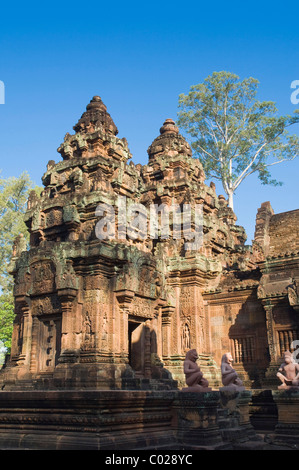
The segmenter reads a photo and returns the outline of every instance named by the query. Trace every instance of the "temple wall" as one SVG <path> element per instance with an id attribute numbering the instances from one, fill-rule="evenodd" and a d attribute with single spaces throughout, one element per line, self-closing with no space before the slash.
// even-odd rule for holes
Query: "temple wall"
<path id="1" fill-rule="evenodd" d="M 205 310 L 209 319 L 209 330 L 210 352 L 218 366 L 220 367 L 222 355 L 226 352 L 231 352 L 234 359 L 234 367 L 239 370 L 244 379 L 250 382 L 254 380 L 258 368 L 261 372 L 266 369 L 269 359 L 267 348 L 265 321 L 265 313 L 261 304 L 255 296 L 253 291 L 246 291 L 231 293 L 223 293 L 204 295 L 205 305 Z"/>
<path id="2" fill-rule="evenodd" d="M 274 256 L 287 251 L 291 252 L 299 249 L 299 210 L 291 211 L 272 215 L 269 225 L 269 230 L 270 239 L 269 256 Z"/>

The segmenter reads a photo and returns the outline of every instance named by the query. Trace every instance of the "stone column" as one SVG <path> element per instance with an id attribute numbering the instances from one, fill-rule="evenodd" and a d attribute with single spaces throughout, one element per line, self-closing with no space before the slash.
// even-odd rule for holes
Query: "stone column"
<path id="1" fill-rule="evenodd" d="M 279 344 L 277 344 L 277 338 L 275 334 L 274 322 L 272 313 L 273 309 L 273 305 L 268 301 L 267 303 L 265 302 L 263 306 L 265 310 L 266 314 L 266 324 L 268 343 L 269 347 L 270 363 L 267 370 L 265 375 L 265 379 L 263 379 L 263 387 L 270 388 L 275 387 L 279 384 L 278 380 L 276 376 L 278 368 L 280 364 L 279 359 Z"/>
<path id="2" fill-rule="evenodd" d="M 32 318 L 29 306 L 27 302 L 25 301 L 22 307 L 23 327 L 23 334 L 22 349 L 21 354 L 19 357 L 19 361 L 28 371 L 30 363 L 31 346 L 32 330 Z"/>
<path id="3" fill-rule="evenodd" d="M 12 335 L 11 346 L 11 351 L 10 358 L 11 362 L 15 362 L 18 359 L 20 352 L 18 344 L 18 340 L 20 328 L 22 327 L 21 323 L 19 322 L 18 321 L 17 317 L 15 317 Z"/>
<path id="4" fill-rule="evenodd" d="M 166 305 L 166 301 L 159 299 L 155 301 L 154 311 L 155 313 L 154 319 L 153 317 L 152 321 L 151 326 L 155 336 L 151 342 L 151 353 L 155 353 L 161 360 L 162 358 L 162 346 L 163 342 L 162 329 L 162 308 Z"/>
<path id="5" fill-rule="evenodd" d="M 171 321 L 173 314 L 175 310 L 175 307 L 171 306 L 164 306 L 166 307 L 162 307 L 162 354 L 163 360 L 165 359 L 169 359 L 171 355 Z"/>
<path id="6" fill-rule="evenodd" d="M 145 323 L 145 330 L 144 359 L 144 374 L 145 378 L 150 379 L 151 377 L 151 340 L 150 335 L 151 331 L 150 326 L 151 322 L 148 319 Z"/>
<path id="7" fill-rule="evenodd" d="M 31 356 L 31 349 L 32 327 L 32 319 L 29 302 L 29 298 L 25 297 L 20 298 L 16 301 L 16 305 L 18 309 L 20 321 L 18 330 L 14 328 L 14 333 L 12 341 L 12 351 L 11 356 L 12 360 L 17 362 L 19 372 L 18 373 L 19 378 L 29 371 Z"/>
<path id="8" fill-rule="evenodd" d="M 129 308 L 132 301 L 134 297 L 134 292 L 126 289 L 125 289 L 114 292 L 118 301 L 120 309 L 120 317 L 121 315 L 120 322 L 121 327 L 120 336 L 120 342 L 121 348 L 124 352 L 126 362 L 128 362 L 129 352 L 128 347 L 129 349 L 128 336 L 128 322 Z"/>
<path id="9" fill-rule="evenodd" d="M 35 314 L 32 319 L 32 337 L 31 341 L 32 341 L 31 345 L 30 372 L 34 374 L 37 372 L 38 364 L 38 350 L 37 352 L 38 344 L 39 330 L 40 322 L 37 316 Z"/>
<path id="10" fill-rule="evenodd" d="M 273 321 L 273 314 L 272 316 L 273 305 L 269 303 L 267 303 L 263 305 L 266 313 L 266 323 L 268 340 L 270 359 L 271 363 L 273 362 L 277 362 L 279 354 L 278 353 L 278 346 L 275 335 L 275 331 Z"/>
<path id="11" fill-rule="evenodd" d="M 67 289 L 59 289 L 58 294 L 61 304 L 62 317 L 61 332 L 61 354 L 58 362 L 73 362 L 77 361 L 78 353 L 76 350 L 76 344 L 74 343 L 73 332 L 73 322 L 74 324 L 73 311 L 74 301 L 77 295 L 77 289 L 65 288 Z"/>

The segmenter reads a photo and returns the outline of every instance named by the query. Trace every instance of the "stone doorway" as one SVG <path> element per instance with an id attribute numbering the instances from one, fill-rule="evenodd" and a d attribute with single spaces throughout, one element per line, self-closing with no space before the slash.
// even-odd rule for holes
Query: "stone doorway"
<path id="1" fill-rule="evenodd" d="M 144 321 L 137 320 L 129 320 L 128 325 L 128 346 L 129 364 L 135 372 L 135 377 L 145 377 L 146 355 L 146 340 L 148 333 L 146 326 Z"/>

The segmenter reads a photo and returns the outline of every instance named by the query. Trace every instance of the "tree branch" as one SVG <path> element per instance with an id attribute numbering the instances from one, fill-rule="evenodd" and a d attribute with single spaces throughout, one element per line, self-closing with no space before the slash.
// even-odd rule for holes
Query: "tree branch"
<path id="1" fill-rule="evenodd" d="M 235 183 L 237 184 L 236 188 L 239 184 L 239 179 L 242 179 L 243 181 L 243 176 L 252 166 L 255 161 L 262 150 L 267 144 L 267 142 L 264 142 L 259 149 L 255 154 L 251 160 L 251 161 L 243 171 L 237 179 Z"/>

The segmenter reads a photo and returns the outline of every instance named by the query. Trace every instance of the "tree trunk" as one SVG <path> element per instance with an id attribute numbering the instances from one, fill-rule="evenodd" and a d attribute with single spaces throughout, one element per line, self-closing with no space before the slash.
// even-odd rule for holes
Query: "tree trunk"
<path id="1" fill-rule="evenodd" d="M 234 209 L 233 204 L 233 190 L 229 190 L 228 193 L 228 205 L 232 210 Z"/>

